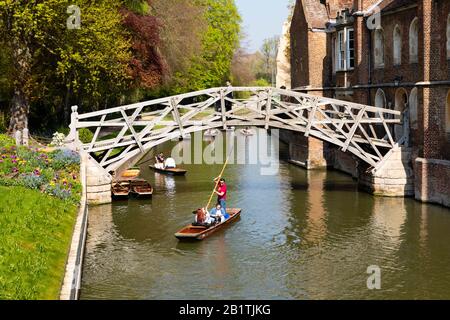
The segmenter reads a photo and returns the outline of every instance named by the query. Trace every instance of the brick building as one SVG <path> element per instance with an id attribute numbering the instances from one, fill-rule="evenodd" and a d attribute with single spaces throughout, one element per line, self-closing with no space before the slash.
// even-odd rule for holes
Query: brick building
<path id="1" fill-rule="evenodd" d="M 408 115 L 412 153 L 411 162 L 414 172 L 415 195 L 418 200 L 434 202 L 450 206 L 450 0 L 297 0 L 291 26 L 291 80 L 293 89 L 306 93 L 398 110 Z M 330 165 L 354 174 L 355 159 L 331 146 L 310 138 L 303 138 L 298 141 L 301 157 L 310 167 Z"/>

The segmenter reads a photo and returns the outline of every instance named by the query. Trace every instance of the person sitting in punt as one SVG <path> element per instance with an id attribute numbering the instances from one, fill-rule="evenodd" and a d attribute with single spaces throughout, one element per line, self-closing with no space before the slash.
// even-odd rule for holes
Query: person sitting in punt
<path id="1" fill-rule="evenodd" d="M 205 208 L 200 208 L 193 212 L 195 215 L 193 226 L 201 226 L 210 227 L 214 222 L 215 221 L 210 215 Z"/>
<path id="2" fill-rule="evenodd" d="M 176 163 L 174 159 L 170 157 L 169 157 L 165 160 L 164 165 L 164 169 L 172 168 L 176 168 Z"/>
<path id="3" fill-rule="evenodd" d="M 158 153 L 160 154 L 156 155 L 155 160 L 155 167 L 159 169 L 163 169 L 164 168 L 164 164 L 165 160 L 163 153 Z"/>
<path id="4" fill-rule="evenodd" d="M 215 218 L 216 222 L 220 223 L 226 221 L 229 217 L 229 216 L 219 203 L 218 203 L 215 208 L 211 209 L 210 214 L 211 217 Z"/>

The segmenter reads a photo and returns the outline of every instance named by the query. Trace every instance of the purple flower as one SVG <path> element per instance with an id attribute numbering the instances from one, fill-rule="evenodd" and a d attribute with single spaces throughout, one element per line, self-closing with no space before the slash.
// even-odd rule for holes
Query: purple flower
<path id="1" fill-rule="evenodd" d="M 19 171 L 17 167 L 13 167 L 12 170 L 13 173 L 17 173 Z"/>
<path id="2" fill-rule="evenodd" d="M 33 172 L 34 175 L 39 176 L 41 175 L 40 171 L 37 169 L 36 168 Z"/>

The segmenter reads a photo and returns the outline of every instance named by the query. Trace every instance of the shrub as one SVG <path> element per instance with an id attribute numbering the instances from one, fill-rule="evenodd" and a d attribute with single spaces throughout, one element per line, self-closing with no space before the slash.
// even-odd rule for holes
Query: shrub
<path id="1" fill-rule="evenodd" d="M 40 189 L 42 185 L 46 184 L 45 183 L 44 179 L 42 176 L 34 174 L 22 174 L 19 178 L 21 181 L 22 186 L 23 186 L 30 189 Z"/>
<path id="2" fill-rule="evenodd" d="M 80 159 L 79 154 L 74 151 L 67 149 L 61 149 L 56 151 L 51 154 L 52 161 L 52 167 L 57 170 L 62 169 L 68 167 L 72 165 L 76 165 L 80 164 Z"/>
<path id="3" fill-rule="evenodd" d="M 79 138 L 81 142 L 86 144 L 91 142 L 93 140 L 94 136 L 94 135 L 89 129 L 85 128 L 81 128 L 78 132 L 79 134 Z"/>
<path id="4" fill-rule="evenodd" d="M 8 147 L 14 145 L 15 145 L 15 140 L 11 137 L 5 134 L 0 134 L 0 147 Z"/>
<path id="5" fill-rule="evenodd" d="M 50 145 L 52 146 L 59 147 L 64 146 L 64 142 L 66 138 L 66 136 L 62 133 L 56 132 L 53 134 L 53 138 L 52 141 Z"/>
<path id="6" fill-rule="evenodd" d="M 8 131 L 7 130 L 7 120 L 4 113 L 0 112 L 0 133 Z"/>
<path id="7" fill-rule="evenodd" d="M 65 200 L 71 198 L 72 195 L 71 190 L 65 189 L 61 187 L 61 186 L 57 184 L 56 186 L 48 185 L 46 186 L 45 191 L 46 193 L 54 196 L 61 199 Z"/>

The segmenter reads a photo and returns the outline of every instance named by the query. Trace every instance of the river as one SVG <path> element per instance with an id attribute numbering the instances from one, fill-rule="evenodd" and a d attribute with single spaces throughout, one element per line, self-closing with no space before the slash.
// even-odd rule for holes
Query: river
<path id="1" fill-rule="evenodd" d="M 287 145 L 280 144 L 280 154 L 272 154 L 279 163 L 279 172 L 275 175 L 261 175 L 261 165 L 228 165 L 225 175 L 229 190 L 228 206 L 242 208 L 241 219 L 202 242 L 180 243 L 173 234 L 193 219 L 192 210 L 206 204 L 213 185 L 211 179 L 220 172 L 222 165 L 182 165 L 189 170 L 185 177 L 173 177 L 161 175 L 149 170 L 148 163 L 141 164 L 142 174 L 156 188 L 152 199 L 121 201 L 106 205 L 90 207 L 88 234 L 82 280 L 81 299 L 444 299 L 450 299 L 450 210 L 443 207 L 421 203 L 411 199 L 374 197 L 358 190 L 356 181 L 349 176 L 336 171 L 308 171 L 287 163 Z M 368 290 L 368 266 L 377 266 L 381 272 L 381 290 Z M 169 154 L 176 142 L 169 142 L 157 148 Z"/>

